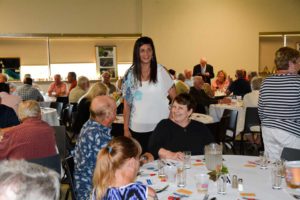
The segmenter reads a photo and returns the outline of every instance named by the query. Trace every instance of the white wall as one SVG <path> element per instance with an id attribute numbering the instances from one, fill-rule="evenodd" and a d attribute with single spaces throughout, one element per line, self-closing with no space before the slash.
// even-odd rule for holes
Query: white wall
<path id="1" fill-rule="evenodd" d="M 117 34 L 124 33 L 130 34 L 135 33 L 141 33 L 141 5 L 140 0 L 0 0 L 0 15 L 1 33 L 91 33 L 104 34 L 119 33 Z"/>
<path id="2" fill-rule="evenodd" d="M 159 62 L 168 67 L 176 69 L 179 72 L 186 68 L 191 68 L 198 63 L 201 56 L 206 56 L 209 62 L 215 66 L 215 70 L 224 69 L 232 76 L 236 68 L 243 68 L 249 71 L 258 70 L 259 60 L 259 32 L 300 31 L 300 0 L 192 0 L 143 0 L 143 8 L 142 33 L 153 38 L 155 44 Z"/>

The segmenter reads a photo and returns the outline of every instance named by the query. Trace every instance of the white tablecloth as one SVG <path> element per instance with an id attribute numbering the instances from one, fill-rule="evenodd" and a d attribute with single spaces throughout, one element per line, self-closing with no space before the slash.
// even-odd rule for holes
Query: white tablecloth
<path id="1" fill-rule="evenodd" d="M 190 119 L 194 119 L 193 120 L 201 122 L 205 124 L 213 123 L 214 122 L 213 117 L 212 117 L 209 115 L 207 115 L 199 113 L 193 113 L 190 118 Z"/>
<path id="2" fill-rule="evenodd" d="M 42 120 L 46 122 L 51 126 L 58 126 L 60 125 L 59 122 L 57 111 L 56 109 L 52 108 L 41 108 L 42 118 Z"/>
<path id="3" fill-rule="evenodd" d="M 294 199 L 287 192 L 285 188 L 286 186 L 284 179 L 282 182 L 283 189 L 279 190 L 273 190 L 271 186 L 271 176 L 270 167 L 265 170 L 259 168 L 259 166 L 251 165 L 253 167 L 246 166 L 248 163 L 248 161 L 256 161 L 259 157 L 247 156 L 224 155 L 224 165 L 228 166 L 230 177 L 235 174 L 239 178 L 243 178 L 243 192 L 248 193 L 254 193 L 256 198 L 260 200 L 285 200 Z M 155 184 L 169 184 L 169 187 L 164 191 L 158 194 L 158 199 L 168 199 L 168 196 L 175 196 L 172 194 L 181 188 L 176 187 L 176 183 L 161 182 L 158 178 L 157 173 L 157 166 L 156 161 L 143 166 L 140 170 L 142 175 L 138 176 L 138 180 L 147 185 L 147 179 L 149 179 Z M 192 168 L 187 170 L 187 185 L 183 188 L 193 192 L 190 196 L 183 199 L 192 200 L 203 200 L 204 195 L 197 192 L 194 178 L 195 174 L 206 173 L 208 172 L 204 164 L 203 160 L 203 156 L 192 156 Z M 210 197 L 209 198 L 215 197 L 219 200 L 233 200 L 242 199 L 240 193 L 237 189 L 233 189 L 228 183 L 227 188 L 227 194 L 223 195 L 217 193 L 217 187 L 216 183 L 210 180 L 208 193 Z"/>
<path id="4" fill-rule="evenodd" d="M 227 104 L 211 104 L 209 107 L 209 114 L 213 119 L 214 122 L 218 122 L 221 120 L 223 113 L 225 109 L 236 110 L 238 111 L 238 115 L 236 131 L 236 135 L 238 135 L 244 129 L 245 117 L 245 110 L 241 103 L 233 103 L 229 105 Z"/>

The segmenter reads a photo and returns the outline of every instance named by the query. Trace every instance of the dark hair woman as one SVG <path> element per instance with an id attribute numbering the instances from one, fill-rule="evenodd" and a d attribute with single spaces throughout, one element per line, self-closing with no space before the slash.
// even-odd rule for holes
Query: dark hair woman
<path id="1" fill-rule="evenodd" d="M 169 101 L 167 97 L 169 94 L 172 99 L 176 94 L 173 81 L 167 70 L 161 65 L 157 63 L 154 45 L 152 39 L 148 37 L 141 37 L 135 43 L 133 55 L 133 64 L 126 73 L 123 82 L 123 87 L 122 91 L 124 98 L 124 132 L 125 136 L 130 137 L 132 136 L 140 142 L 144 153 L 146 152 L 149 138 L 158 122 L 163 119 L 168 117 L 169 113 L 168 105 Z"/>

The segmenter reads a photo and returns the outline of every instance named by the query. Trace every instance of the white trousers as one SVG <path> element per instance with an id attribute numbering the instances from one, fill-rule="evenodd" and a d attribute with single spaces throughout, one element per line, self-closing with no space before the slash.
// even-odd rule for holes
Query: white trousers
<path id="1" fill-rule="evenodd" d="M 262 126 L 262 133 L 265 151 L 268 155 L 271 160 L 280 159 L 281 154 L 284 147 L 288 147 L 298 149 L 300 149 L 300 137 L 298 137 L 286 131 L 278 129 L 265 127 L 266 126 Z"/>

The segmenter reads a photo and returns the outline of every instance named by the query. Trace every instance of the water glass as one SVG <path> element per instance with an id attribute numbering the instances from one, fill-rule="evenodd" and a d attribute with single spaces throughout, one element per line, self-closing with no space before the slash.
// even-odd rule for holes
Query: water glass
<path id="1" fill-rule="evenodd" d="M 186 169 L 187 169 L 191 168 L 191 151 L 184 151 L 184 165 Z"/>
<path id="2" fill-rule="evenodd" d="M 285 176 L 285 165 L 284 160 L 276 160 L 275 163 L 277 164 L 280 171 L 281 177 L 284 178 Z"/>
<path id="3" fill-rule="evenodd" d="M 262 151 L 259 152 L 260 162 L 260 168 L 263 169 L 267 169 L 268 161 L 268 156 L 266 152 Z"/>
<path id="4" fill-rule="evenodd" d="M 220 194 L 226 194 L 227 183 L 226 178 L 227 180 L 227 175 L 222 174 L 222 175 L 219 176 L 217 182 L 217 193 Z"/>
<path id="5" fill-rule="evenodd" d="M 168 182 L 171 183 L 175 183 L 176 179 L 177 169 L 177 167 L 172 165 L 168 165 L 164 166 L 164 171 Z"/>
<path id="6" fill-rule="evenodd" d="M 281 175 L 281 169 L 280 165 L 279 165 L 276 163 L 275 162 L 272 166 L 271 172 L 272 188 L 275 189 L 281 189 L 282 178 Z"/>
<path id="7" fill-rule="evenodd" d="M 186 183 L 186 170 L 184 166 L 182 165 L 177 167 L 177 172 L 176 176 L 177 184 L 178 187 L 185 187 Z"/>
<path id="8" fill-rule="evenodd" d="M 197 191 L 202 194 L 206 194 L 208 192 L 209 180 L 209 175 L 205 174 L 197 174 L 196 176 L 195 174 L 195 179 Z"/>
<path id="9" fill-rule="evenodd" d="M 164 163 L 163 160 L 159 159 L 157 160 L 158 170 L 158 177 L 165 177 L 164 167 Z"/>

